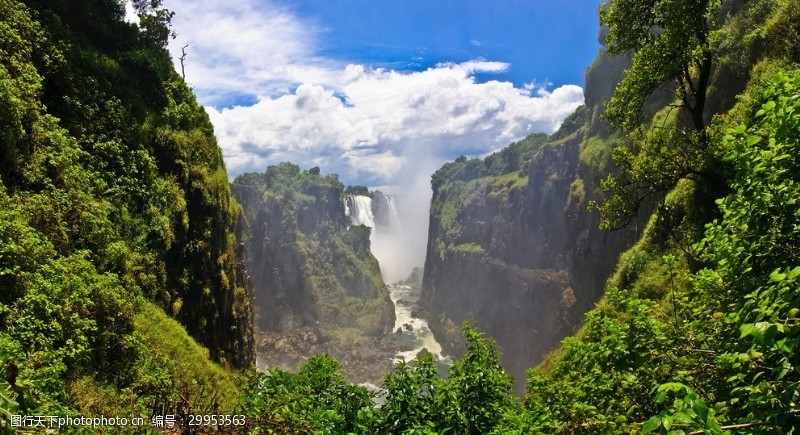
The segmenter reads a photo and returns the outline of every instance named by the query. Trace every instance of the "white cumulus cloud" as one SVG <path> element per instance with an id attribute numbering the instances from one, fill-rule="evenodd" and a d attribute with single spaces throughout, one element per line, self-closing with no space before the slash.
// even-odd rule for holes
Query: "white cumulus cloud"
<path id="1" fill-rule="evenodd" d="M 510 65 L 481 59 L 460 63 L 444 63 L 420 72 L 395 71 L 318 56 L 325 29 L 312 20 L 300 18 L 289 9 L 266 1 L 166 0 L 165 6 L 176 13 L 172 26 L 179 36 L 170 45 L 177 68 L 182 46 L 189 44 L 185 67 L 186 78 L 210 113 L 229 172 L 234 175 L 247 171 L 263 171 L 267 165 L 289 160 L 306 167 L 319 165 L 325 173 L 338 172 L 345 182 L 379 185 L 399 183 L 398 176 L 408 177 L 410 168 L 429 170 L 460 154 L 484 155 L 534 132 L 552 132 L 583 100 L 582 88 L 570 84 L 551 90 L 536 86 L 514 87 L 511 83 L 498 81 L 476 82 L 475 75 L 505 72 Z"/>

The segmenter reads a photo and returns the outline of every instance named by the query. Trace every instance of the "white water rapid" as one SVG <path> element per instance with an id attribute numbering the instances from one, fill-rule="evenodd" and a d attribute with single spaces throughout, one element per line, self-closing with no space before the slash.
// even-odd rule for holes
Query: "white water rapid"
<path id="1" fill-rule="evenodd" d="M 395 307 L 395 313 L 396 319 L 394 328 L 396 337 L 401 349 L 394 358 L 394 362 L 410 361 L 416 357 L 418 353 L 424 349 L 435 356 L 436 360 L 443 361 L 441 345 L 437 342 L 428 326 L 427 321 L 414 316 L 413 309 L 419 299 L 419 290 L 415 290 L 411 285 L 395 283 L 389 285 L 390 295 Z"/>
<path id="2" fill-rule="evenodd" d="M 345 197 L 345 211 L 353 225 L 366 225 L 372 229 L 370 240 L 372 254 L 379 260 L 383 278 L 388 284 L 391 299 L 395 308 L 395 323 L 391 338 L 396 341 L 400 350 L 394 357 L 394 362 L 411 361 L 424 349 L 433 354 L 436 360 L 445 365 L 452 363 L 449 358 L 442 356 L 442 347 L 435 339 L 426 320 L 415 316 L 414 309 L 420 297 L 420 288 L 400 282 L 411 274 L 411 267 L 406 267 L 401 262 L 395 261 L 398 254 L 404 252 L 403 239 L 403 228 L 392 197 L 384 195 L 376 196 L 376 200 L 384 203 L 374 204 L 372 198 L 359 195 Z"/>

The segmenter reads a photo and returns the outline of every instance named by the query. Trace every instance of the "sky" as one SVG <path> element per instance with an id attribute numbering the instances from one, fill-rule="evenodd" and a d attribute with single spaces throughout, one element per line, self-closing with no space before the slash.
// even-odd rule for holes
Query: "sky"
<path id="1" fill-rule="evenodd" d="M 185 78 L 209 113 L 231 177 L 250 171 L 263 172 L 267 166 L 289 160 L 305 168 L 319 166 L 323 174 L 338 173 L 344 183 L 371 186 L 403 186 L 410 178 L 423 177 L 427 183 L 433 170 L 460 155 L 481 157 L 535 132 L 551 132 L 582 102 L 583 73 L 597 53 L 597 10 L 600 0 L 462 0 L 458 1 L 426 0 L 164 0 L 164 6 L 176 13 L 172 22 L 176 37 L 169 45 L 178 70 L 182 47 L 186 46 Z"/>

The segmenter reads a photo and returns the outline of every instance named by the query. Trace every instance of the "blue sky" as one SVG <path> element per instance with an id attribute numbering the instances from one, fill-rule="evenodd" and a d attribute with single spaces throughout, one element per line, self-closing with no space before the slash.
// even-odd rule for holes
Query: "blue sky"
<path id="1" fill-rule="evenodd" d="M 307 168 L 320 165 L 323 173 L 338 173 L 345 183 L 402 188 L 412 182 L 429 190 L 429 177 L 441 164 L 462 154 L 481 157 L 535 132 L 552 132 L 583 100 L 583 73 L 597 53 L 597 7 L 601 0 L 529 1 L 516 0 L 404 1 L 372 0 L 164 0 L 164 6 L 176 13 L 172 26 L 178 37 L 169 43 L 175 62 L 187 43 L 186 79 L 210 114 L 231 177 L 247 171 L 264 171 L 266 166 L 288 160 Z"/>
<path id="2" fill-rule="evenodd" d="M 584 70 L 595 56 L 599 46 L 596 38 L 598 27 L 596 12 L 598 2 L 583 0 L 546 1 L 536 0 L 485 0 L 433 1 L 429 0 L 389 1 L 338 0 L 334 1 L 303 1 L 287 2 L 299 15 L 316 19 L 326 32 L 320 48 L 322 55 L 403 70 L 420 70 L 444 62 L 461 62 L 481 58 L 510 64 L 508 71 L 501 74 L 479 75 L 478 79 L 510 81 L 519 87 L 532 82 L 549 82 L 556 86 L 582 83 Z"/>

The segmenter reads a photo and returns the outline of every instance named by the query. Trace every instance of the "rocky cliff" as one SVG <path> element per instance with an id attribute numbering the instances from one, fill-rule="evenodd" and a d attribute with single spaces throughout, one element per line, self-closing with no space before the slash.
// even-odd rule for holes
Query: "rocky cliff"
<path id="1" fill-rule="evenodd" d="M 359 379 L 359 367 L 349 367 L 349 360 L 359 357 L 349 352 L 356 347 L 385 347 L 375 341 L 391 330 L 394 323 L 394 312 L 387 288 L 382 280 L 378 263 L 370 252 L 369 227 L 348 225 L 343 200 L 343 187 L 334 176 L 321 177 L 317 172 L 299 171 L 299 167 L 286 163 L 268 169 L 266 174 L 246 174 L 237 178 L 232 185 L 232 191 L 244 208 L 246 224 L 243 234 L 249 269 L 255 289 L 255 303 L 259 342 L 259 357 L 269 365 L 293 369 L 306 358 L 317 353 L 330 353 L 343 361 L 352 378 Z"/>
<path id="2" fill-rule="evenodd" d="M 458 356 L 463 350 L 460 328 L 464 320 L 475 320 L 479 328 L 498 341 L 506 368 L 515 376 L 518 390 L 524 388 L 525 370 L 536 364 L 580 323 L 582 316 L 599 298 L 621 252 L 636 240 L 637 225 L 612 233 L 600 232 L 598 214 L 587 211 L 587 205 L 595 196 L 599 180 L 610 168 L 610 148 L 617 138 L 598 117 L 602 101 L 611 91 L 628 61 L 601 55 L 587 73 L 587 104 L 566 120 L 561 130 L 551 137 L 535 135 L 483 160 L 462 158 L 447 164 L 434 175 L 428 245 L 423 284 L 423 303 L 431 319 L 431 328 L 446 350 Z"/>

